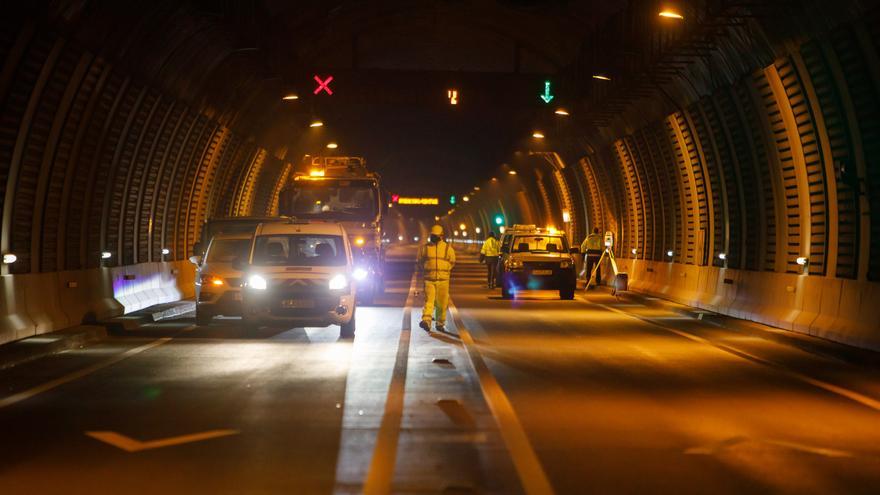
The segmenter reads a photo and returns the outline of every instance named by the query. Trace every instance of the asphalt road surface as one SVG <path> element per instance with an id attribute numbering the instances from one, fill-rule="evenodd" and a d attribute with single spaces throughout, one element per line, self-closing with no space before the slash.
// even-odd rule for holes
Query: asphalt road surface
<path id="1" fill-rule="evenodd" d="M 462 254 L 452 287 L 454 308 L 446 335 L 419 330 L 421 292 L 413 271 L 413 247 L 392 250 L 387 294 L 373 307 L 359 307 L 356 339 L 339 340 L 337 328 L 260 329 L 249 333 L 232 319 L 197 328 L 191 315 L 112 337 L 79 350 L 65 352 L 0 371 L 0 494 L 150 494 L 559 493 L 880 493 L 880 371 L 771 337 L 771 333 L 726 330 L 683 315 L 643 298 L 617 298 L 605 292 L 579 293 L 575 301 L 561 301 L 551 292 L 524 293 L 515 301 L 502 300 L 498 291 L 488 292 L 475 256 Z"/>

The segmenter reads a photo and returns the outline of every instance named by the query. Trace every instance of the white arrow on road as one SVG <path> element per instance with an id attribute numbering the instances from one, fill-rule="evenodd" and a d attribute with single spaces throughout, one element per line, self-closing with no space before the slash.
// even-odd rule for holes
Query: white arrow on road
<path id="1" fill-rule="evenodd" d="M 216 438 L 238 434 L 239 430 L 223 429 L 219 429 L 196 433 L 143 442 L 112 431 L 89 431 L 85 432 L 86 435 L 98 440 L 126 451 L 130 453 L 196 442 Z"/>

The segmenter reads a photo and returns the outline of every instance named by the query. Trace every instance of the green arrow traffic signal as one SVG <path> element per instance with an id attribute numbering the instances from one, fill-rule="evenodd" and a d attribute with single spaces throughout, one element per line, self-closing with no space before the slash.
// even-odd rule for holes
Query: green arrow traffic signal
<path id="1" fill-rule="evenodd" d="M 551 82 L 549 81 L 545 81 L 544 86 L 544 93 L 538 96 L 546 103 L 550 103 L 554 99 L 554 95 L 551 94 L 550 90 Z"/>

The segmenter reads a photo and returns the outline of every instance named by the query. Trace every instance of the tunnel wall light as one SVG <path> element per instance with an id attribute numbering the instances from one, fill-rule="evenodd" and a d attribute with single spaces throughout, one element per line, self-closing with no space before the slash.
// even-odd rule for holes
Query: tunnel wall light
<path id="1" fill-rule="evenodd" d="M 672 250 L 668 250 L 666 253 L 669 258 L 673 257 L 674 253 Z"/>
<path id="2" fill-rule="evenodd" d="M 515 170 L 511 170 L 507 173 L 510 175 L 517 175 L 517 172 Z"/>
<path id="3" fill-rule="evenodd" d="M 727 254 L 722 252 L 717 255 L 720 260 L 726 260 Z"/>
<path id="4" fill-rule="evenodd" d="M 468 196 L 463 196 L 462 199 L 463 202 L 468 202 L 470 201 L 470 197 Z"/>
<path id="5" fill-rule="evenodd" d="M 678 20 L 682 20 L 684 19 L 683 15 L 672 9 L 664 9 L 657 14 L 661 17 Z"/>
<path id="6" fill-rule="evenodd" d="M 499 232 L 500 234 L 504 234 L 506 230 L 506 227 L 504 226 L 500 226 L 499 228 Z"/>
<path id="7" fill-rule="evenodd" d="M 808 265 L 810 260 L 806 257 L 797 257 L 796 259 L 796 263 L 801 266 L 803 267 Z"/>
<path id="8" fill-rule="evenodd" d="M 457 105 L 459 101 L 459 93 L 457 89 L 450 89 L 448 90 L 447 91 L 447 97 L 449 101 L 450 105 Z"/>
<path id="9" fill-rule="evenodd" d="M 568 111 L 564 109 L 561 108 L 554 111 L 556 112 L 553 112 L 557 115 L 564 116 L 568 116 L 570 115 Z"/>
<path id="10" fill-rule="evenodd" d="M 3 259 L 2 257 L 3 264 L 7 264 L 7 265 L 15 263 L 17 261 L 17 257 L 15 254 L 11 253 L 5 253 L 7 254 L 3 254 Z"/>
<path id="11" fill-rule="evenodd" d="M 112 253 L 107 251 L 105 251 L 101 253 L 101 259 L 106 260 L 111 258 L 112 257 Z"/>
<path id="12" fill-rule="evenodd" d="M 310 123 L 309 127 L 314 128 L 321 127 L 324 125 L 322 121 L 314 121 Z"/>
<path id="13" fill-rule="evenodd" d="M 459 229 L 462 230 L 466 230 L 466 225 L 463 223 L 459 225 Z"/>
<path id="14" fill-rule="evenodd" d="M 169 248 L 162 248 L 161 250 L 161 254 L 164 255 L 169 255 L 171 251 L 170 250 Z"/>
<path id="15" fill-rule="evenodd" d="M 476 226 L 475 231 L 476 234 L 480 234 L 481 232 L 481 228 Z"/>
<path id="16" fill-rule="evenodd" d="M 458 237 L 459 235 L 459 231 L 457 230 L 456 229 L 453 233 L 455 237 Z"/>
<path id="17" fill-rule="evenodd" d="M 633 256 L 637 255 L 638 250 L 635 248 L 634 247 L 631 251 L 631 253 Z"/>
<path id="18" fill-rule="evenodd" d="M 611 81 L 611 79 L 609 76 L 599 73 L 601 74 L 595 74 L 591 77 L 594 79 L 604 81 Z"/>
<path id="19" fill-rule="evenodd" d="M 336 149 L 338 148 L 338 144 L 334 142 L 330 142 L 332 143 L 329 143 L 325 146 L 329 149 Z"/>
<path id="20" fill-rule="evenodd" d="M 468 235 L 467 231 L 463 231 L 462 233 L 462 237 L 467 237 Z"/>
<path id="21" fill-rule="evenodd" d="M 544 139 L 545 137 L 545 136 L 542 132 L 536 131 L 534 133 L 533 131 L 532 137 L 536 139 Z"/>
<path id="22" fill-rule="evenodd" d="M 282 100 L 289 101 L 298 100 L 299 98 L 300 97 L 296 94 L 288 94 L 284 96 L 283 95 Z"/>
<path id="23" fill-rule="evenodd" d="M 562 214 L 562 218 L 564 223 L 570 223 L 571 221 L 571 216 L 569 212 L 567 211 L 563 211 Z"/>

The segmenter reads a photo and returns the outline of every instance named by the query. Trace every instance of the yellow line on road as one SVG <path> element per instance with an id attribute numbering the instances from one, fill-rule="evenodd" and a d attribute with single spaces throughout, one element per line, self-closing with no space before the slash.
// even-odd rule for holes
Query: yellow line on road
<path id="1" fill-rule="evenodd" d="M 17 393 L 5 398 L 0 399 L 0 408 L 7 407 L 81 378 L 126 359 L 135 355 L 159 346 L 171 340 L 171 337 L 163 337 L 144 345 L 131 349 L 109 359 L 84 368 L 27 390 Z"/>
<path id="2" fill-rule="evenodd" d="M 463 322 L 456 306 L 450 302 L 450 308 L 460 337 L 465 347 L 467 354 L 478 377 L 481 388 L 491 411 L 499 427 L 500 432 L 510 454 L 525 492 L 530 495 L 545 495 L 555 493 L 535 452 L 515 412 L 509 399 L 491 372 L 477 349 L 475 342 Z"/>
<path id="3" fill-rule="evenodd" d="M 584 302 L 604 308 L 608 310 L 658 327 L 692 341 L 708 345 L 746 360 L 772 368 L 795 379 L 863 405 L 876 411 L 880 412 L 880 401 L 860 393 L 804 374 L 790 369 L 786 366 L 731 346 L 714 342 L 703 337 L 665 325 L 650 319 L 621 310 L 605 304 L 591 301 L 584 296 Z"/>
<path id="4" fill-rule="evenodd" d="M 417 280 L 417 270 L 412 277 L 409 291 L 404 310 L 402 326 L 395 363 L 388 392 L 384 411 L 363 493 L 367 495 L 383 495 L 391 493 L 399 437 L 401 426 L 404 404 L 404 397 L 411 332 L 411 322 L 412 308 Z"/>
<path id="5" fill-rule="evenodd" d="M 222 429 L 184 435 L 149 441 L 140 441 L 113 431 L 89 431 L 85 432 L 86 435 L 130 453 L 197 442 L 241 433 L 237 430 L 229 429 Z"/>

